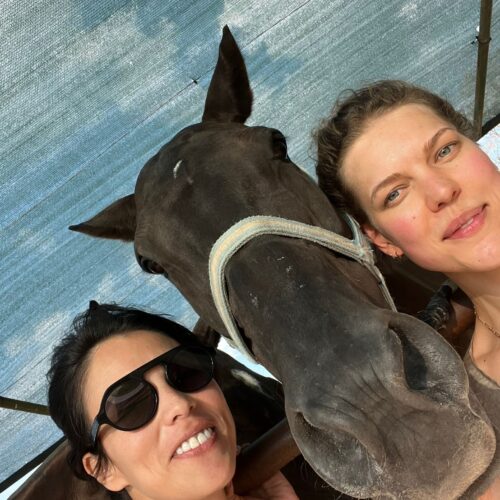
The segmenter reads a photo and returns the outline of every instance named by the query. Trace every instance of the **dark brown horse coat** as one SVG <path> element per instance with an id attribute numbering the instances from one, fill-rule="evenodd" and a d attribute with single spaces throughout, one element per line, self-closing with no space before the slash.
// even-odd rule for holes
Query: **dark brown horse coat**
<path id="1" fill-rule="evenodd" d="M 275 236 L 263 236 L 250 242 L 231 259 L 226 274 L 231 309 L 251 351 L 283 384 L 286 414 L 294 437 L 306 459 L 324 480 L 340 491 L 361 498 L 383 496 L 418 499 L 449 499 L 459 497 L 487 471 L 496 447 L 495 434 L 482 407 L 471 392 L 460 356 L 432 329 L 412 317 L 389 311 L 372 275 L 359 264 L 307 241 Z M 139 264 L 147 271 L 165 274 L 180 290 L 205 322 L 224 335 L 225 329 L 211 299 L 207 270 L 209 250 L 220 235 L 238 220 L 253 215 L 274 215 L 314 225 L 351 237 L 344 222 L 312 180 L 288 159 L 285 137 L 277 130 L 243 125 L 251 112 L 252 96 L 243 59 L 229 29 L 225 28 L 216 69 L 208 92 L 202 122 L 183 129 L 143 166 L 134 193 L 116 202 L 90 220 L 71 228 L 94 236 L 133 241 Z"/>

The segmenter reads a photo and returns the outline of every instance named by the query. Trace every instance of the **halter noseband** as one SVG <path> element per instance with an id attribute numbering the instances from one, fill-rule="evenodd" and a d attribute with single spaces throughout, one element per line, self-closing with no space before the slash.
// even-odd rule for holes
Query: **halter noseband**
<path id="1" fill-rule="evenodd" d="M 254 355 L 247 347 L 240 333 L 230 309 L 225 276 L 225 269 L 229 260 L 238 250 L 252 239 L 258 236 L 269 234 L 304 239 L 316 243 L 355 260 L 368 268 L 375 277 L 385 299 L 392 310 L 397 311 L 382 274 L 375 264 L 374 253 L 368 241 L 362 232 L 357 222 L 347 214 L 343 214 L 353 234 L 352 240 L 322 228 L 273 216 L 254 216 L 243 219 L 235 224 L 222 234 L 214 244 L 210 253 L 209 262 L 209 276 L 211 290 L 215 305 L 233 344 L 238 350 L 252 361 L 256 361 Z"/>

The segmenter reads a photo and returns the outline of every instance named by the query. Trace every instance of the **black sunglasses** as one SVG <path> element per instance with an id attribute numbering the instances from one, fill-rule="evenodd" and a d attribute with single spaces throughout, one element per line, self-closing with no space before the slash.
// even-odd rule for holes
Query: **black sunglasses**
<path id="1" fill-rule="evenodd" d="M 99 411 L 93 422 L 90 433 L 91 450 L 96 448 L 98 430 L 102 424 L 106 423 L 119 430 L 128 431 L 135 430 L 147 424 L 155 416 L 158 406 L 158 393 L 154 386 L 144 379 L 145 372 L 158 365 L 164 365 L 166 382 L 173 388 L 184 393 L 197 391 L 205 387 L 213 379 L 214 366 L 213 350 L 198 346 L 178 346 L 157 357 L 123 377 L 111 385 L 104 393 Z"/>

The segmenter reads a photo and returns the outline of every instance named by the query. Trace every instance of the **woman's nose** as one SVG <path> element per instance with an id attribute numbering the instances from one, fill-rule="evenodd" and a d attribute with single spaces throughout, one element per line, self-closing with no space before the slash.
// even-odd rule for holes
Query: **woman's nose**
<path id="1" fill-rule="evenodd" d="M 460 187 L 455 180 L 446 175 L 440 174 L 435 174 L 428 178 L 425 187 L 424 185 L 427 206 L 431 211 L 436 212 L 444 208 L 456 200 L 459 195 L 461 190 Z"/>
<path id="2" fill-rule="evenodd" d="M 159 402 L 158 403 L 158 412 L 157 416 L 161 419 L 164 425 L 172 425 L 178 420 L 187 417 L 195 406 L 195 401 L 189 394 L 178 391 L 173 388 L 165 381 L 158 386 L 157 386 Z"/>

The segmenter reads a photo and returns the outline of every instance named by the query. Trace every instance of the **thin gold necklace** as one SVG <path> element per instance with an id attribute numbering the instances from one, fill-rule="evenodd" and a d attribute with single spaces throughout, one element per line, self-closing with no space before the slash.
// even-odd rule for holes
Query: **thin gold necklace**
<path id="1" fill-rule="evenodd" d="M 477 312 L 475 308 L 474 307 L 474 312 L 476 317 L 480 323 L 481 323 L 492 333 L 498 338 L 500 338 L 500 332 L 498 331 L 482 319 Z"/>

